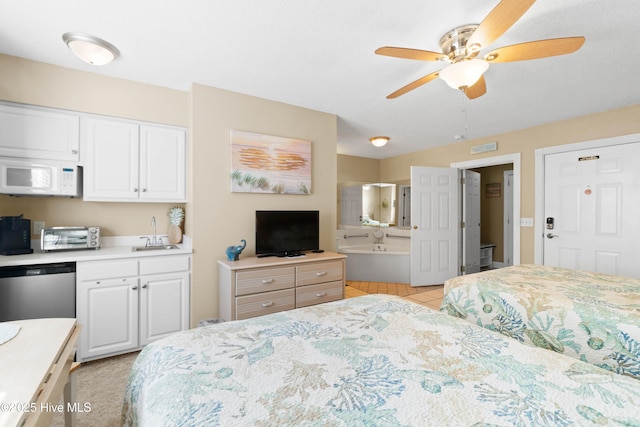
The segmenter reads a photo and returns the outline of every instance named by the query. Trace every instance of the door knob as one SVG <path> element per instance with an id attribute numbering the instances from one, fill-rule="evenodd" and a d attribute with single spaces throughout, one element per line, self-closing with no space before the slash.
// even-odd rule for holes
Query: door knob
<path id="1" fill-rule="evenodd" d="M 416 224 L 415 226 L 414 224 L 413 229 L 417 229 L 418 228 Z"/>
<path id="2" fill-rule="evenodd" d="M 558 237 L 560 236 L 551 233 L 547 233 L 546 237 L 550 239 L 553 239 L 554 237 Z"/>

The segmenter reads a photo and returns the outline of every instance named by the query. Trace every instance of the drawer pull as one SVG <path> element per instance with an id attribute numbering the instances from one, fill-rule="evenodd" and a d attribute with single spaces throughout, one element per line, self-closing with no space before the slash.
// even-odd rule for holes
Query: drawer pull
<path id="1" fill-rule="evenodd" d="M 262 307 L 265 308 L 272 306 L 274 305 L 273 301 L 269 301 L 271 302 L 262 303 Z"/>
<path id="2" fill-rule="evenodd" d="M 321 297 L 326 296 L 326 292 L 318 292 L 317 294 L 316 292 L 316 297 Z"/>
<path id="3" fill-rule="evenodd" d="M 327 274 L 326 271 L 321 271 L 323 272 L 318 272 L 317 271 L 316 276 L 323 276 Z"/>
<path id="4" fill-rule="evenodd" d="M 268 284 L 273 283 L 274 280 L 271 278 L 269 279 L 264 279 L 262 280 L 262 284 Z"/>

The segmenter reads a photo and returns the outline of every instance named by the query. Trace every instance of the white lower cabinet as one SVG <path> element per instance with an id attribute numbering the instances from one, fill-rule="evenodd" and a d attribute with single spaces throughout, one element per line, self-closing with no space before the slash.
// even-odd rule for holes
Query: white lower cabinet
<path id="1" fill-rule="evenodd" d="M 79 362 L 136 350 L 155 340 L 189 328 L 190 255 L 174 255 L 81 262 L 77 262 L 77 318 L 82 327 L 78 353 Z"/>
<path id="2" fill-rule="evenodd" d="M 143 346 L 155 340 L 188 328 L 189 322 L 188 298 L 189 272 L 178 272 L 152 276 L 142 276 L 141 281 L 141 288 L 139 305 L 140 311 L 139 344 Z"/>

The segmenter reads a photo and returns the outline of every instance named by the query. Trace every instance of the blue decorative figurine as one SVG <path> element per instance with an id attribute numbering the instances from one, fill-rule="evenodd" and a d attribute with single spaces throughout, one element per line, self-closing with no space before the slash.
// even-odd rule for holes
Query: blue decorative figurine
<path id="1" fill-rule="evenodd" d="M 240 254 L 246 246 L 246 240 L 242 239 L 242 241 L 241 239 L 242 245 L 234 246 L 229 246 L 226 250 L 227 257 L 228 261 L 235 261 L 239 260 L 239 256 Z"/>

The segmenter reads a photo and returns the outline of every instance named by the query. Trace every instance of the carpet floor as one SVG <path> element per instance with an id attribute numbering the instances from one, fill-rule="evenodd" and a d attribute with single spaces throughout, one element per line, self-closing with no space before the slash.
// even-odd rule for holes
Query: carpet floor
<path id="1" fill-rule="evenodd" d="M 77 407 L 84 408 L 85 406 L 91 409 L 84 412 L 76 413 L 76 424 L 80 427 L 121 427 L 121 413 L 124 393 L 126 386 L 129 372 L 138 352 L 126 354 L 84 363 L 76 370 L 77 380 L 76 397 Z M 64 414 L 56 413 L 53 418 L 51 427 L 64 427 Z"/>

